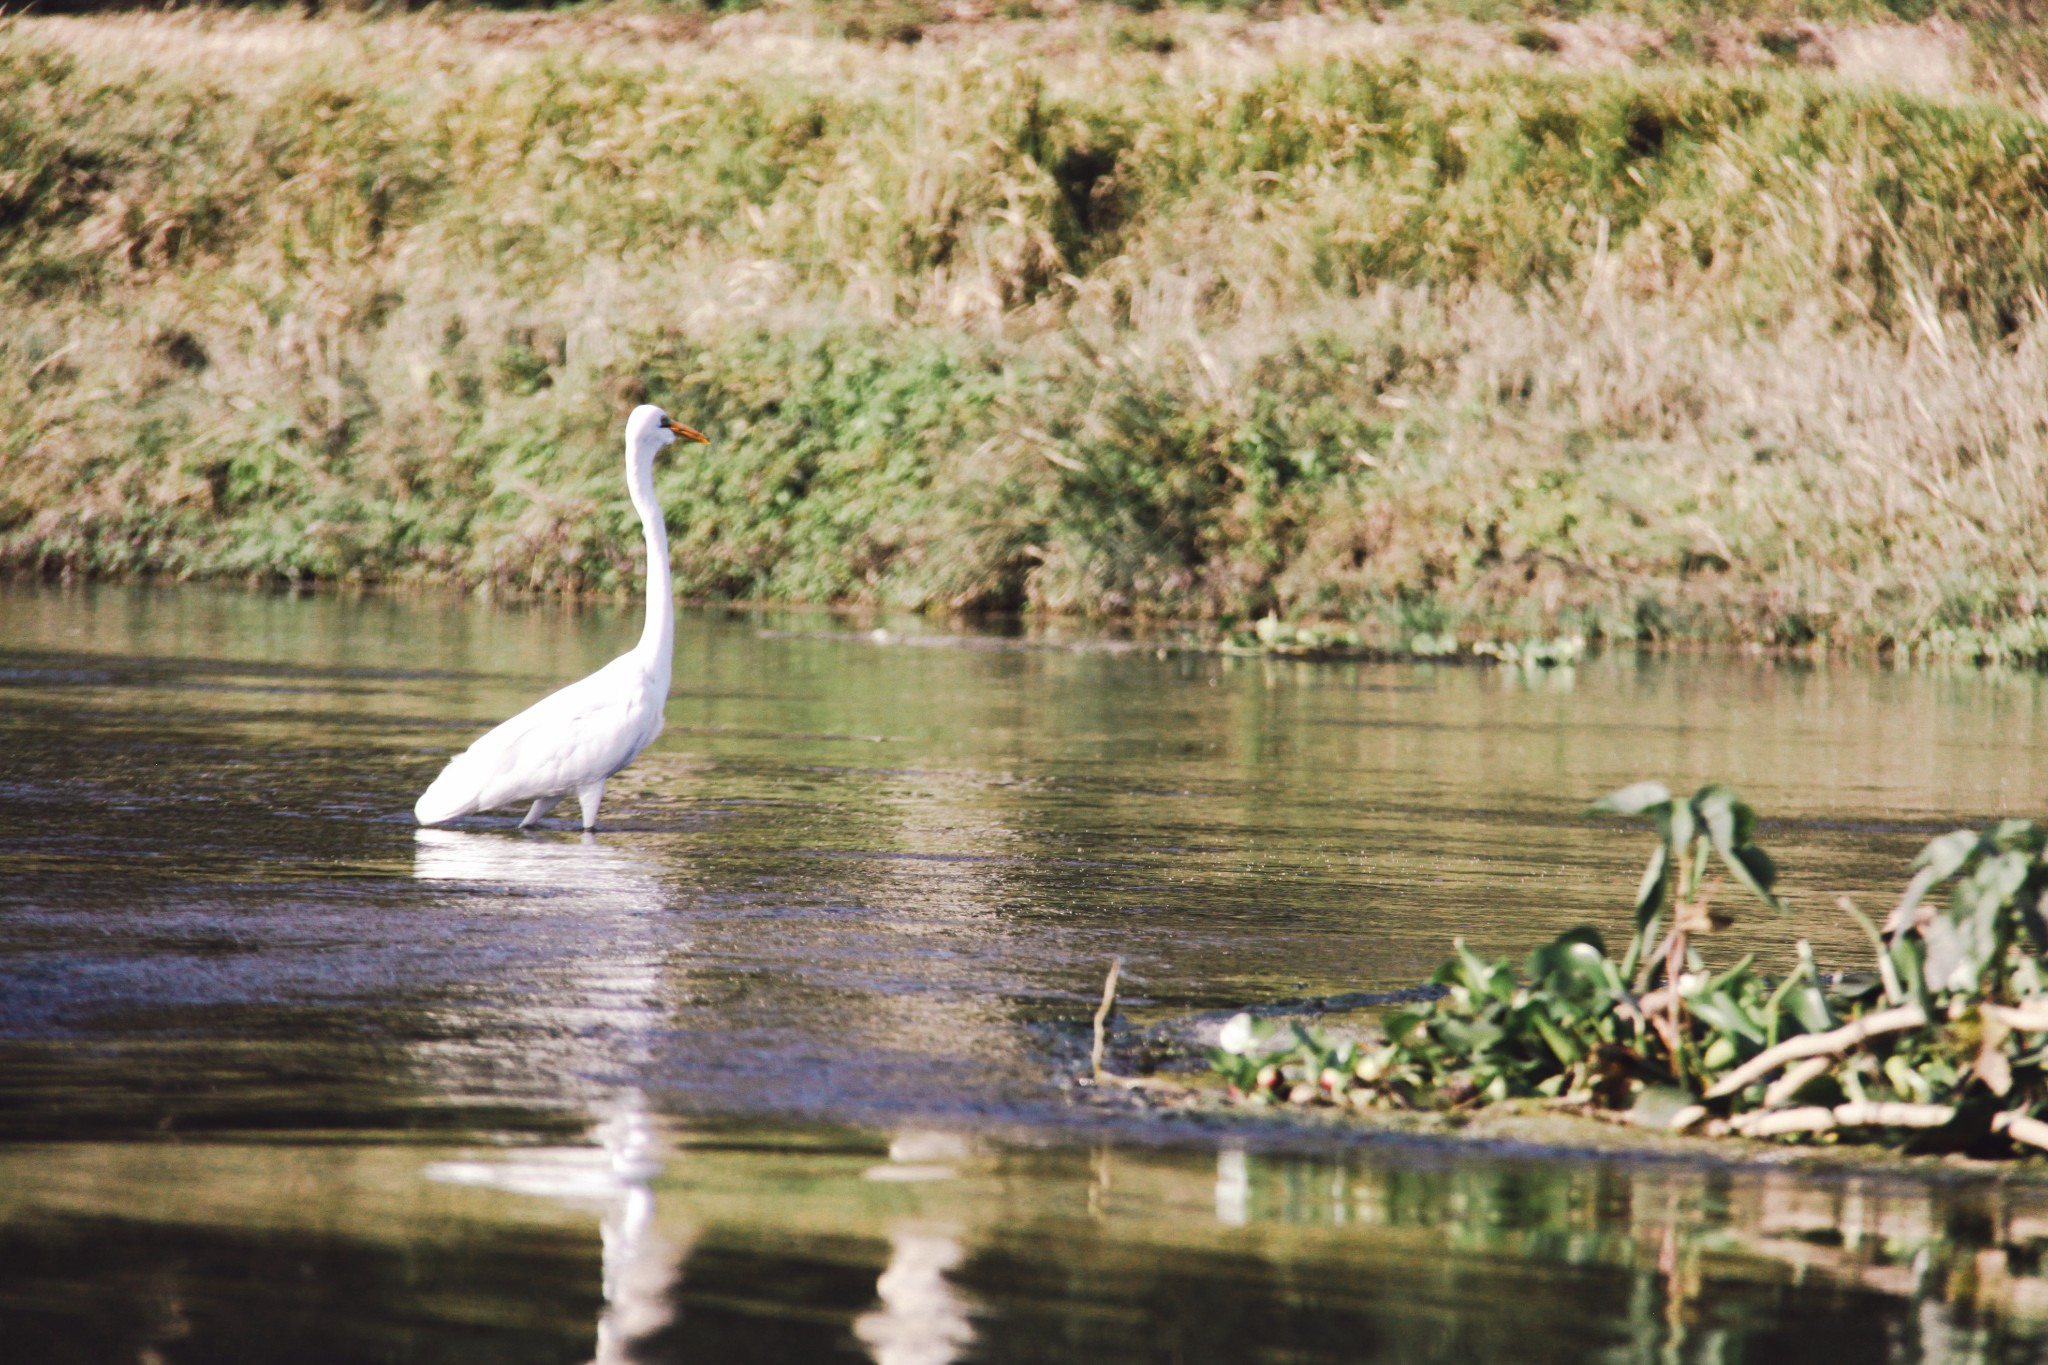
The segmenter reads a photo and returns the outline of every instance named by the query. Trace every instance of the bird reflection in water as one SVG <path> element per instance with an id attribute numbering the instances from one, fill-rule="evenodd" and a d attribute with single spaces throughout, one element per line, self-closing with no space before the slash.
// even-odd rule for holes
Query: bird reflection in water
<path id="1" fill-rule="evenodd" d="M 604 1307 L 597 1325 L 595 1362 L 607 1365 L 634 1359 L 632 1343 L 666 1326 L 684 1248 L 669 1241 L 657 1224 L 653 1181 L 662 1169 L 662 1140 L 638 1086 L 601 1079 L 621 1075 L 646 1056 L 659 1019 L 660 964 L 681 945 L 662 940 L 663 892 L 651 864 L 623 848 L 599 843 L 588 833 L 573 841 L 421 829 L 416 832 L 415 878 L 454 891 L 439 909 L 477 921 L 499 920 L 512 944 L 505 961 L 520 980 L 491 984 L 535 987 L 499 1009 L 510 1014 L 511 1032 L 530 1041 L 528 1061 L 563 1098 L 571 1098 L 593 1118 L 592 1146 L 534 1150 L 510 1160 L 447 1162 L 428 1168 L 430 1178 L 599 1207 Z"/>
<path id="2" fill-rule="evenodd" d="M 891 1227 L 889 1260 L 877 1283 L 878 1307 L 854 1320 L 854 1331 L 877 1365 L 949 1365 L 963 1354 L 975 1336 L 967 1305 L 947 1275 L 965 1258 L 954 1228 L 911 1222 Z M 912 1129 L 898 1133 L 891 1142 L 888 1162 L 868 1169 L 863 1178 L 872 1182 L 917 1184 L 955 1179 L 958 1164 L 971 1157 L 971 1145 L 957 1134 Z"/>
<path id="3" fill-rule="evenodd" d="M 952 1365 L 972 1342 L 974 1333 L 966 1305 L 947 1276 L 964 1258 L 959 1241 L 948 1230 L 904 1227 L 891 1230 L 889 1263 L 877 1282 L 880 1307 L 855 1319 L 854 1331 L 877 1365 Z"/>
<path id="4" fill-rule="evenodd" d="M 466 1021 L 521 1040 L 522 1060 L 561 1099 L 571 1099 L 592 1117 L 591 1145 L 523 1151 L 511 1158 L 437 1163 L 430 1178 L 590 1206 L 599 1211 L 604 1305 L 596 1329 L 595 1362 L 607 1365 L 641 1359 L 670 1328 L 693 1235 L 688 1208 L 658 1216 L 656 1182 L 665 1164 L 662 1133 L 641 1089 L 624 1079 L 650 1053 L 660 1026 L 664 966 L 681 950 L 653 865 L 628 850 L 593 838 L 550 839 L 423 829 L 416 832 L 415 878 L 447 890 L 438 909 L 484 926 L 507 941 L 496 961 L 514 979 L 484 984 L 502 1018 Z M 970 1346 L 974 1333 L 968 1307 L 948 1276 L 965 1255 L 953 1228 L 910 1223 L 889 1230 L 889 1260 L 877 1279 L 875 1307 L 854 1319 L 852 1332 L 879 1365 L 952 1365 Z M 911 1131 L 892 1143 L 889 1162 L 868 1171 L 868 1179 L 892 1183 L 951 1179 L 968 1150 L 957 1136 Z"/>
<path id="5" fill-rule="evenodd" d="M 489 979 L 474 979 L 460 1001 L 449 1005 L 452 1038 L 490 1037 L 516 1046 L 518 1081 L 544 1103 L 596 1108 L 617 1094 L 649 1055 L 653 1036 L 666 1020 L 661 1002 L 665 964 L 684 950 L 654 863 L 633 851 L 587 834 L 579 838 L 542 838 L 424 829 L 416 831 L 414 878 L 438 891 L 432 910 L 462 930 L 489 937 Z M 456 1047 L 424 1058 L 448 1091 L 464 1087 L 463 1067 L 502 1065 L 503 1055 Z M 495 1074 L 488 1087 L 496 1092 L 507 1078 Z"/>

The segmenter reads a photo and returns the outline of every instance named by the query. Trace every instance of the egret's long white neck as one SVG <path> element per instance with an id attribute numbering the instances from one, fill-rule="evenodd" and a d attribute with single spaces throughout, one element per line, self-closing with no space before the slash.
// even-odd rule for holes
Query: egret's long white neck
<path id="1" fill-rule="evenodd" d="M 631 500 L 641 519 L 647 550 L 646 588 L 647 594 L 646 622 L 636 652 L 658 668 L 664 680 L 669 676 L 673 648 L 674 610 L 671 565 L 665 523 L 653 486 L 653 462 L 656 451 L 652 444 L 637 444 L 629 437 L 627 445 L 627 478 Z"/>

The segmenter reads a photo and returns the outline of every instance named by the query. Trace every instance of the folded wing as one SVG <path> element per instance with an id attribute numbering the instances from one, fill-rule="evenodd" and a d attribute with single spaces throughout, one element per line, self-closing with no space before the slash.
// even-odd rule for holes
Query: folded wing
<path id="1" fill-rule="evenodd" d="M 653 738 L 645 716 L 644 689 L 632 656 L 626 656 L 587 678 L 558 691 L 492 729 L 451 761 L 415 804 L 415 816 L 422 825 L 433 825 L 514 802 L 567 794 L 618 771 Z M 651 730 L 659 732 L 658 712 Z"/>

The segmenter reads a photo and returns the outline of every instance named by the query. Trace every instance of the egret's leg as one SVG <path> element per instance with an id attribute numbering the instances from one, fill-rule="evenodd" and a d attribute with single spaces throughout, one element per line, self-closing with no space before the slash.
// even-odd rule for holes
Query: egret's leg
<path id="1" fill-rule="evenodd" d="M 538 798 L 532 804 L 528 812 L 521 822 L 520 829 L 530 828 L 547 815 L 561 800 L 560 796 Z"/>
<path id="2" fill-rule="evenodd" d="M 579 790 L 577 794 L 582 811 L 583 829 L 587 831 L 594 828 L 599 808 L 605 791 L 606 781 L 602 779 Z"/>

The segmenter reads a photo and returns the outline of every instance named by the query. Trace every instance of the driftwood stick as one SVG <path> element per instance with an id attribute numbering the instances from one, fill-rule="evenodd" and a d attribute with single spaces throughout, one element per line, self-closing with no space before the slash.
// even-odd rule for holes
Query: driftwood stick
<path id="1" fill-rule="evenodd" d="M 1102 1000 L 1094 1016 L 1091 1061 L 1092 1082 L 1098 1086 L 1116 1086 L 1131 1090 L 1151 1091 L 1170 1096 L 1184 1096 L 1192 1093 L 1194 1087 L 1157 1077 L 1123 1077 L 1106 1071 L 1103 1066 L 1107 1024 L 1114 1007 L 1122 963 L 1121 956 L 1113 958 L 1104 986 Z"/>
<path id="2" fill-rule="evenodd" d="M 1862 1126 L 1873 1127 L 1929 1128 L 1943 1127 L 1953 1120 L 1956 1112 L 1954 1106 L 1919 1103 L 1868 1101 L 1846 1103 L 1836 1106 L 1833 1111 L 1836 1121 L 1844 1127 Z"/>
<path id="3" fill-rule="evenodd" d="M 1667 1125 L 1668 1131 L 1679 1132 L 1691 1129 L 1710 1117 L 1710 1112 L 1704 1105 L 1690 1104 L 1681 1108 L 1671 1115 Z"/>
<path id="4" fill-rule="evenodd" d="M 1871 1038 L 1925 1026 L 1929 1020 L 1919 1005 L 1905 1005 L 1875 1012 L 1825 1033 L 1800 1035 L 1765 1051 L 1726 1075 L 1705 1092 L 1705 1098 L 1712 1099 L 1736 1093 L 1789 1062 L 1811 1057 L 1837 1055 Z"/>
<path id="5" fill-rule="evenodd" d="M 2020 1032 L 2048 1032 L 2048 1001 L 2030 1000 L 2016 1007 L 2005 1007 L 1990 1003 L 1980 1005 L 1980 1012 L 1984 1018 Z"/>
<path id="6" fill-rule="evenodd" d="M 1110 1078 L 1102 1067 L 1106 1043 L 1106 1025 L 1114 1005 L 1123 958 L 1113 957 L 1104 985 L 1101 1003 L 1093 1018 L 1093 1043 L 1091 1055 L 1092 1078 L 1099 1084 Z"/>
<path id="7" fill-rule="evenodd" d="M 1995 1116 L 1992 1123 L 1993 1131 L 2002 1132 L 2013 1140 L 2039 1148 L 2048 1149 L 2048 1123 L 2028 1116 L 2018 1111 L 2008 1111 Z"/>
<path id="8" fill-rule="evenodd" d="M 1768 1111 L 1758 1111 L 1737 1116 L 1729 1120 L 1730 1127 L 1739 1134 L 1749 1137 L 1764 1137 L 1806 1132 L 1830 1131 L 1838 1125 L 1834 1110 L 1818 1105 Z"/>
<path id="9" fill-rule="evenodd" d="M 1766 1090 L 1761 1107 L 1766 1110 L 1779 1108 L 1790 1103 L 1799 1090 L 1828 1070 L 1834 1064 L 1831 1057 L 1817 1056 L 1803 1060 L 1788 1068 L 1785 1073 Z"/>
<path id="10" fill-rule="evenodd" d="M 1752 1138 L 1812 1132 L 1824 1132 L 1843 1127 L 1939 1128 L 1954 1120 L 1955 1110 L 1952 1106 L 1898 1102 L 1850 1102 L 1832 1107 L 1808 1106 L 1747 1113 L 1729 1120 L 1732 1130 Z M 2048 1124 L 2023 1119 L 2041 1129 L 2044 1141 L 2048 1141 Z"/>

